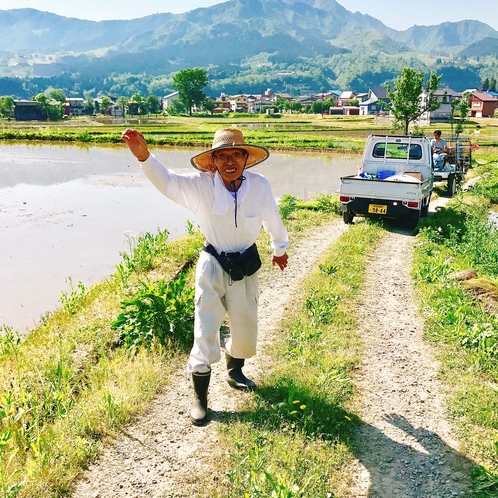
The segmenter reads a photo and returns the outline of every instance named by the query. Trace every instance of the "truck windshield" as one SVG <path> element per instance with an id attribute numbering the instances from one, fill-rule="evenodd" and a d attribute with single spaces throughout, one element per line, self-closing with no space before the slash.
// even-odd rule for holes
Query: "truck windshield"
<path id="1" fill-rule="evenodd" d="M 422 149 L 420 144 L 397 143 L 378 143 L 374 145 L 373 153 L 373 157 L 378 158 L 395 159 L 400 160 L 398 159 L 422 160 Z"/>

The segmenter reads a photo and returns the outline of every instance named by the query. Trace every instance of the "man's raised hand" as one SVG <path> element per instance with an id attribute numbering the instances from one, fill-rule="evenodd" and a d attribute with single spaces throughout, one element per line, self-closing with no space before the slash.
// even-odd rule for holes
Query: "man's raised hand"
<path id="1" fill-rule="evenodd" d="M 127 145 L 134 156 L 140 161 L 144 161 L 148 158 L 150 154 L 147 143 L 144 138 L 143 134 L 134 129 L 126 129 L 122 134 L 122 138 Z"/>

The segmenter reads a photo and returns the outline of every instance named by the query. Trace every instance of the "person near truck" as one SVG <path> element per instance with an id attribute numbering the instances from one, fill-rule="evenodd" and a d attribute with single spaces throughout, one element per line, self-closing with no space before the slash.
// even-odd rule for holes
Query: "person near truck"
<path id="1" fill-rule="evenodd" d="M 433 164 L 434 168 L 439 169 L 443 167 L 446 160 L 447 155 L 448 151 L 448 147 L 446 141 L 441 137 L 442 133 L 441 130 L 434 130 L 434 138 L 432 139 L 430 144 L 431 146 L 433 160 Z"/>
<path id="2" fill-rule="evenodd" d="M 121 136 L 139 162 L 142 170 L 159 191 L 172 200 L 189 209 L 195 214 L 206 241 L 196 266 L 194 342 L 187 365 L 187 371 L 192 375 L 194 395 L 190 416 L 194 425 L 203 425 L 207 419 L 208 408 L 207 397 L 211 374 L 211 365 L 221 360 L 220 329 L 226 314 L 230 325 L 230 337 L 225 346 L 225 354 L 228 373 L 227 380 L 231 387 L 243 390 L 255 390 L 255 384 L 242 373 L 245 360 L 256 354 L 258 307 L 258 270 L 261 264 L 255 242 L 262 226 L 270 236 L 273 253 L 272 263 L 283 271 L 287 265 L 288 234 L 283 224 L 269 182 L 264 176 L 246 170 L 268 159 L 269 151 L 264 147 L 246 143 L 239 129 L 222 129 L 215 133 L 211 149 L 191 157 L 191 165 L 198 171 L 190 174 L 179 174 L 168 168 L 150 151 L 143 135 L 135 129 L 127 129 Z"/>

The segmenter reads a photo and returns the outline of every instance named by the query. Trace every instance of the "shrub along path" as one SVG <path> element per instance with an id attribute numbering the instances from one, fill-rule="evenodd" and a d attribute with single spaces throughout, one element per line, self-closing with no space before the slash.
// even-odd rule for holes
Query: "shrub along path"
<path id="1" fill-rule="evenodd" d="M 192 427 L 189 417 L 192 393 L 191 381 L 182 364 L 179 372 L 162 394 L 158 395 L 149 412 L 141 418 L 115 441 L 102 455 L 99 461 L 85 473 L 75 487 L 72 498 L 161 497 L 189 498 L 206 496 L 206 482 L 220 491 L 226 469 L 219 470 L 214 460 L 217 449 L 219 422 L 220 417 L 228 411 L 238 411 L 239 402 L 252 395 L 232 390 L 225 381 L 226 369 L 223 361 L 213 366 L 209 397 L 210 423 L 203 427 Z M 273 267 L 270 272 L 261 275 L 260 313 L 259 320 L 260 327 L 259 350 L 264 350 L 279 323 L 285 316 L 287 304 L 299 294 L 301 282 L 321 255 L 348 227 L 341 221 L 336 221 L 321 226 L 319 232 L 299 243 L 289 251 L 289 266 L 282 272 Z M 267 368 L 271 368 L 271 358 L 259 355 L 248 361 L 244 371 L 256 380 Z"/>

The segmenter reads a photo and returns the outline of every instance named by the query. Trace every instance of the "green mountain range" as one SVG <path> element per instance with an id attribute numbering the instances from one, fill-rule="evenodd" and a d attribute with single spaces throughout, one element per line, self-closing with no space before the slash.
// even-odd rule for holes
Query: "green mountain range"
<path id="1" fill-rule="evenodd" d="M 484 77 L 493 77 L 493 66 L 496 62 L 498 31 L 479 21 L 446 22 L 433 26 L 414 26 L 404 32 L 391 29 L 373 17 L 349 11 L 333 0 L 230 0 L 224 3 L 179 14 L 158 14 L 134 20 L 96 22 L 64 17 L 31 9 L 0 10 L 0 47 L 4 62 L 13 55 L 52 54 L 64 65 L 66 83 L 57 85 L 75 93 L 70 75 L 79 75 L 79 91 L 130 92 L 139 88 L 150 93 L 163 94 L 171 89 L 171 76 L 181 68 L 202 67 L 208 71 L 211 92 L 256 92 L 268 87 L 299 93 L 326 88 L 346 88 L 361 91 L 391 82 L 407 64 L 417 70 L 427 72 L 434 70 L 443 76 L 442 83 L 458 90 L 478 86 Z M 108 88 L 99 88 L 99 81 L 107 80 Z"/>

